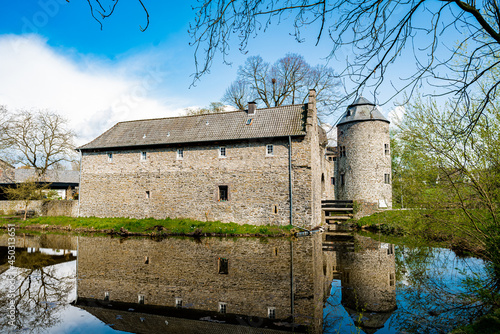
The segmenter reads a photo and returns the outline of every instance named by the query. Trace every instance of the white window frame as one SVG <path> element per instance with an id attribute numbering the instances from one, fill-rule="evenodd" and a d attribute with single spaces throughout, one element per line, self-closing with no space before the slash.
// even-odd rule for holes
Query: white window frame
<path id="1" fill-rule="evenodd" d="M 177 151 L 177 160 L 183 160 L 184 156 L 184 149 L 182 148 L 178 148 Z"/>
<path id="2" fill-rule="evenodd" d="M 271 319 L 276 319 L 276 308 L 274 307 L 268 307 L 268 318 Z"/>
<path id="3" fill-rule="evenodd" d="M 266 147 L 266 157 L 273 157 L 274 155 L 274 145 L 272 144 L 267 144 Z M 269 153 L 269 148 L 271 149 L 271 153 Z"/>
<path id="4" fill-rule="evenodd" d="M 113 154 L 112 152 L 108 152 L 107 154 L 108 162 L 111 163 L 113 162 Z"/>
<path id="5" fill-rule="evenodd" d="M 138 304 L 145 304 L 145 296 L 140 294 L 138 296 Z"/>
<path id="6" fill-rule="evenodd" d="M 219 146 L 219 158 L 226 158 L 227 156 L 227 150 L 226 146 Z M 224 152 L 224 154 L 221 153 Z"/>
<path id="7" fill-rule="evenodd" d="M 141 151 L 140 156 L 140 160 L 142 161 L 146 161 L 147 159 L 147 152 L 145 151 Z"/>
<path id="8" fill-rule="evenodd" d="M 178 308 L 182 308 L 183 301 L 182 298 L 175 298 L 175 307 Z"/>
<path id="9" fill-rule="evenodd" d="M 228 313 L 227 312 L 227 303 L 223 302 L 219 302 L 219 313 L 224 314 Z"/>

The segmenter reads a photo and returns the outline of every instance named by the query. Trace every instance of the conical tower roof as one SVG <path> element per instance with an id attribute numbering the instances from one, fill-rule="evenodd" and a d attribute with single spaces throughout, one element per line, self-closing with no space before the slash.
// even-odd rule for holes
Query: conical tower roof
<path id="1" fill-rule="evenodd" d="M 346 111 L 336 126 L 343 124 L 352 122 L 369 121 L 382 121 L 390 123 L 382 114 L 378 109 L 376 105 L 362 96 L 355 100 L 353 104 L 349 105 Z"/>

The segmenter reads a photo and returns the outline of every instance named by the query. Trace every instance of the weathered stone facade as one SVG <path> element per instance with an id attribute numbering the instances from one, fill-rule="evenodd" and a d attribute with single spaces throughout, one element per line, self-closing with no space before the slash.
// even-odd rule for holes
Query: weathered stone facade
<path id="1" fill-rule="evenodd" d="M 358 215 L 368 215 L 379 209 L 392 209 L 391 161 L 389 127 L 389 122 L 376 110 L 376 106 L 361 98 L 363 103 L 358 102 L 348 108 L 347 113 L 337 126 L 338 146 L 339 152 L 336 163 L 336 177 L 335 194 L 337 200 L 354 200 L 358 202 L 361 210 Z"/>
<path id="2" fill-rule="evenodd" d="M 286 225 L 290 221 L 289 160 L 289 140 L 291 140 L 291 152 L 293 224 L 306 227 L 321 225 L 321 196 L 333 191 L 330 187 L 326 190 L 323 168 L 332 171 L 332 164 L 324 159 L 326 137 L 318 125 L 314 91 L 311 91 L 309 102 L 297 116 L 301 123 L 301 130 L 290 136 L 283 136 L 283 131 L 273 137 L 273 124 L 263 124 L 262 137 L 256 138 L 215 140 L 211 142 L 182 142 L 124 147 L 103 147 L 117 144 L 91 144 L 81 147 L 80 216 L 153 218 L 180 217 L 201 220 L 219 220 L 225 222 L 247 223 L 259 225 L 270 224 Z M 249 126 L 258 125 L 259 118 L 273 112 L 272 108 L 256 111 Z M 210 116 L 234 118 L 245 111 Z M 210 127 L 217 119 L 206 120 L 206 127 Z M 177 118 L 186 122 L 193 123 L 194 118 Z M 220 147 L 224 147 L 225 156 L 221 156 Z M 222 198 L 221 191 L 227 192 L 227 198 Z M 186 133 L 193 130 L 184 125 Z M 272 155 L 267 151 L 272 144 Z M 182 158 L 178 155 L 182 148 Z"/>
<path id="3" fill-rule="evenodd" d="M 182 309 L 219 313 L 219 303 L 226 303 L 226 313 L 268 319 L 270 307 L 275 309 L 275 319 L 290 319 L 292 309 L 295 323 L 310 327 L 312 333 L 321 332 L 323 306 L 326 296 L 328 281 L 323 270 L 321 251 L 321 235 L 316 235 L 312 238 L 302 238 L 296 241 L 281 239 L 258 240 L 249 238 L 234 240 L 215 238 L 205 238 L 199 241 L 188 239 L 169 238 L 158 242 L 147 239 L 122 240 L 99 237 L 78 237 L 78 298 L 104 300 L 106 293 L 111 304 L 118 302 L 138 304 L 138 295 L 144 296 L 144 304 L 169 307 L 176 307 L 176 300 L 182 299 Z M 227 273 L 220 273 L 219 262 L 220 258 L 228 260 Z"/>

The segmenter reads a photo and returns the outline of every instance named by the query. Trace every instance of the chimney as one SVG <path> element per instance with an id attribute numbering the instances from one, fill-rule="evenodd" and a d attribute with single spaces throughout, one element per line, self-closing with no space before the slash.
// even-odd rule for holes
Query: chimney
<path id="1" fill-rule="evenodd" d="M 251 115 L 255 115 L 256 109 L 256 102 L 248 102 L 248 113 L 249 117 Z"/>

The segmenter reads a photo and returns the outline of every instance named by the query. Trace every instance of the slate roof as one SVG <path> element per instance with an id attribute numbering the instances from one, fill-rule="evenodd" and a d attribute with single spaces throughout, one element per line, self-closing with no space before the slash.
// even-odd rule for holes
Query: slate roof
<path id="1" fill-rule="evenodd" d="M 53 183 L 70 183 L 79 184 L 79 171 L 67 170 L 47 170 L 43 178 L 43 181 Z M 34 177 L 36 172 L 35 169 L 29 169 L 19 168 L 15 170 L 15 182 L 18 183 L 24 182 Z"/>
<path id="2" fill-rule="evenodd" d="M 142 146 L 221 141 L 294 136 L 305 136 L 305 120 L 307 105 L 290 105 L 263 109 L 258 109 L 254 115 L 248 115 L 247 111 L 239 111 L 202 115 L 120 122 L 91 142 L 78 148 L 82 150 L 87 150 L 109 148 L 118 148 Z M 253 119 L 251 123 L 247 125 L 248 119 Z"/>
<path id="3" fill-rule="evenodd" d="M 349 106 L 344 114 L 340 120 L 337 124 L 337 126 L 343 124 L 352 122 L 363 121 L 382 121 L 390 123 L 382 114 L 379 110 L 376 105 L 365 98 L 360 96 L 354 103 Z"/>

